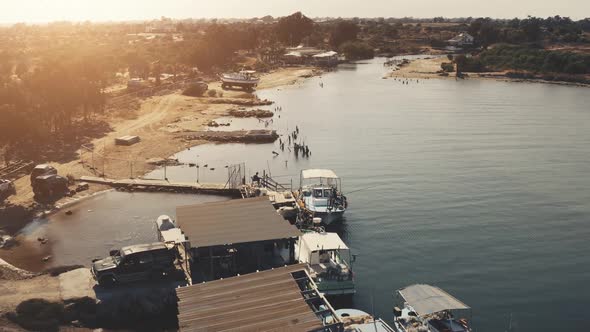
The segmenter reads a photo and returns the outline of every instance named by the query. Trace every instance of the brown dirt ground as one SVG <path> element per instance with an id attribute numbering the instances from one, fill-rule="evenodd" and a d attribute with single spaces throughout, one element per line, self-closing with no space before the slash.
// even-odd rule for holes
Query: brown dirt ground
<path id="1" fill-rule="evenodd" d="M 130 119 L 126 116 L 117 115 L 107 119 L 113 130 L 104 137 L 96 139 L 92 142 L 96 153 L 107 155 L 107 161 L 104 166 L 106 175 L 115 178 L 128 178 L 131 174 L 130 160 L 134 162 L 133 177 L 140 176 L 153 169 L 143 161 L 153 158 L 164 158 L 187 148 L 187 144 L 175 138 L 175 133 L 187 130 L 194 131 L 202 129 L 210 120 L 227 115 L 228 110 L 232 108 L 232 104 L 211 104 L 207 102 L 208 97 L 199 98 L 183 96 L 179 92 L 174 94 L 162 96 L 156 96 L 143 100 L 135 116 Z M 315 74 L 313 68 L 283 68 L 262 76 L 258 89 L 267 89 L 295 83 L 303 77 Z M 28 205 L 33 202 L 33 194 L 28 175 L 14 181 L 18 193 L 8 200 L 13 204 Z M 61 175 L 71 175 L 75 177 L 94 174 L 77 159 L 66 163 L 51 163 Z M 137 135 L 141 137 L 141 142 L 132 146 L 118 146 L 114 145 L 114 138 L 125 135 Z M 241 91 L 223 91 L 223 98 L 252 98 L 254 95 Z M 92 185 L 89 192 L 83 192 L 84 195 L 99 191 L 106 190 L 104 186 Z M 95 154 L 95 167 L 102 173 L 102 158 Z M 210 89 L 221 91 L 220 83 L 210 83 Z M 90 162 L 91 158 L 90 153 L 86 152 L 82 156 L 85 161 Z M 196 141 L 190 145 L 198 145 L 206 142 Z M 65 199 L 57 203 L 68 201 Z"/>

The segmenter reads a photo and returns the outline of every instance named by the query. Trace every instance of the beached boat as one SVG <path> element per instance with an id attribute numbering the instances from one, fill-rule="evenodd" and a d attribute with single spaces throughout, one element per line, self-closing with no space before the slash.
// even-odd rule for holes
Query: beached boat
<path id="1" fill-rule="evenodd" d="M 237 87 L 241 88 L 245 90 L 252 90 L 259 84 L 259 79 L 256 75 L 255 77 L 256 71 L 243 70 L 239 72 L 229 73 L 220 74 L 220 78 L 222 82 L 222 88 L 224 89 L 233 87 Z"/>
<path id="2" fill-rule="evenodd" d="M 470 308 L 462 302 L 438 287 L 422 284 L 418 284 L 399 289 L 397 293 L 404 302 L 403 309 L 394 308 L 395 321 L 394 322 L 396 329 L 400 332 L 444 332 L 448 331 L 457 332 L 471 332 L 472 330 L 466 318 L 458 318 L 454 315 L 461 312 L 469 311 L 470 315 Z"/>
<path id="3" fill-rule="evenodd" d="M 300 186 L 297 193 L 298 202 L 297 206 L 313 218 L 321 218 L 323 224 L 328 225 L 333 222 L 341 219 L 348 205 L 346 196 L 341 193 L 341 179 L 336 175 L 334 171 L 326 169 L 308 169 L 301 171 L 300 180 Z"/>
<path id="4" fill-rule="evenodd" d="M 295 256 L 297 261 L 301 263 L 306 263 L 309 265 L 310 275 L 317 285 L 320 292 L 326 295 L 346 295 L 355 293 L 355 286 L 354 277 L 351 265 L 352 261 L 350 250 L 336 233 L 332 233 L 305 232 L 299 238 L 295 247 Z"/>
<path id="5" fill-rule="evenodd" d="M 369 314 L 363 311 L 355 309 L 339 309 L 335 311 L 336 316 L 343 322 L 344 328 L 344 332 L 395 332 L 395 330 L 384 321 Z"/>

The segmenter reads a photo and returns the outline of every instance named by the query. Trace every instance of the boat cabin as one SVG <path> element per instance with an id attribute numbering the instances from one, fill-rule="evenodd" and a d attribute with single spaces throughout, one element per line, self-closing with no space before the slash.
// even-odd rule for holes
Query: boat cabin
<path id="1" fill-rule="evenodd" d="M 341 179 L 332 170 L 322 169 L 308 169 L 301 172 L 299 193 L 298 191 L 299 206 L 313 218 L 317 217 L 321 218 L 323 223 L 327 225 L 334 221 L 341 219 L 347 207 L 347 199 L 342 193 Z"/>
<path id="2" fill-rule="evenodd" d="M 340 238 L 337 233 L 331 233 L 305 232 L 299 239 L 295 247 L 297 262 L 310 264 L 310 274 L 317 284 L 320 291 L 327 295 L 342 295 L 355 293 L 355 284 L 351 265 L 352 261 L 350 250 Z"/>

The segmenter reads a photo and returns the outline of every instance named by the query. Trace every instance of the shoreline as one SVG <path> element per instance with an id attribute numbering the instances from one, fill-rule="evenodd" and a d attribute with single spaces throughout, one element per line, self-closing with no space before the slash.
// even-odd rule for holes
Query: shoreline
<path id="1" fill-rule="evenodd" d="M 440 75 L 442 62 L 450 62 L 447 58 L 432 54 L 434 58 L 418 59 L 408 59 L 408 64 L 402 66 L 395 70 L 392 70 L 382 77 L 385 79 L 398 78 L 425 79 L 456 79 L 455 72 L 449 72 L 448 75 Z M 479 73 L 473 72 L 465 72 L 466 77 L 462 79 L 476 79 L 491 80 L 503 82 L 527 83 L 548 84 L 567 86 L 584 87 L 589 88 L 590 84 L 564 81 L 550 81 L 539 78 L 513 78 L 506 75 L 507 71 L 501 72 L 483 72 Z"/>
<path id="2" fill-rule="evenodd" d="M 178 134 L 182 132 L 204 130 L 209 122 L 218 118 L 231 116 L 230 111 L 236 108 L 250 108 L 255 106 L 240 106 L 242 100 L 257 100 L 256 92 L 252 94 L 239 90 L 222 90 L 219 82 L 209 83 L 209 88 L 223 92 L 223 97 L 190 97 L 182 95 L 180 91 L 168 95 L 152 97 L 139 101 L 140 105 L 135 118 L 122 121 L 116 115 L 109 118 L 113 130 L 102 137 L 95 139 L 92 143 L 95 148 L 95 154 L 104 153 L 105 159 L 106 176 L 117 178 L 141 178 L 158 167 L 147 163 L 154 158 L 167 158 L 188 148 L 214 142 L 199 140 L 184 143 Z M 31 243 L 18 243 L 20 232 L 36 218 L 50 216 L 80 202 L 115 189 L 102 185 L 89 184 L 89 189 L 71 197 L 65 197 L 51 204 L 37 204 L 33 199 L 33 195 L 28 176 L 23 176 L 15 181 L 18 195 L 8 198 L 6 206 L 22 207 L 28 214 L 20 220 L 11 220 L 11 230 L 7 234 L 17 240 L 17 244 L 10 248 L 0 249 L 0 258 L 17 267 L 28 255 L 19 252 Z M 317 67 L 287 67 L 262 75 L 259 90 L 273 89 L 296 84 L 301 81 L 322 73 Z M 88 154 L 79 150 L 76 159 L 63 163 L 51 163 L 62 176 L 70 175 L 79 178 L 84 175 L 95 175 L 88 167 Z M 118 146 L 114 144 L 114 138 L 124 135 L 137 135 L 141 137 L 141 142 L 131 146 Z M 94 154 L 92 159 L 100 170 L 101 159 Z M 131 160 L 141 166 L 131 170 L 129 164 Z M 31 255 L 30 259 L 39 259 L 38 255 Z"/>

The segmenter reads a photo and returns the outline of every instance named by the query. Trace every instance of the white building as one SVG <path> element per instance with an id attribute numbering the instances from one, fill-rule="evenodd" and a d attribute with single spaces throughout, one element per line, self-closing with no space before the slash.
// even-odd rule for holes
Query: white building
<path id="1" fill-rule="evenodd" d="M 463 32 L 448 41 L 448 43 L 452 46 L 456 46 L 460 47 L 465 46 L 469 46 L 474 44 L 474 37 L 467 33 L 467 32 Z"/>

